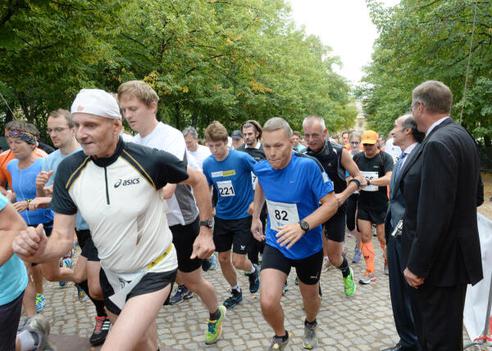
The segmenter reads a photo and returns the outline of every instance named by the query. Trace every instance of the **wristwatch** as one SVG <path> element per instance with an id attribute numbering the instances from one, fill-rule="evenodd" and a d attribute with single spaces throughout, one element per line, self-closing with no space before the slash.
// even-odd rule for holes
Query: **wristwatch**
<path id="1" fill-rule="evenodd" d="M 204 226 L 208 228 L 212 229 L 214 225 L 214 218 L 210 218 L 199 222 L 200 227 L 201 226 Z"/>
<path id="2" fill-rule="evenodd" d="M 299 223 L 299 224 L 301 228 L 304 232 L 308 232 L 310 230 L 310 226 L 309 223 L 304 220 L 300 220 Z"/>

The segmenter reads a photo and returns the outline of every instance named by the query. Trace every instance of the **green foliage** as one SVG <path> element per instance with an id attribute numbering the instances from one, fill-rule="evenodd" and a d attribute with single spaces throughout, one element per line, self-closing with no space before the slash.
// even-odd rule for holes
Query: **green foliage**
<path id="1" fill-rule="evenodd" d="M 492 136 L 492 3 L 488 1 L 472 0 L 403 0 L 400 4 L 387 10 L 376 1 L 367 0 L 373 21 L 376 25 L 380 35 L 374 46 L 373 59 L 372 63 L 366 70 L 364 81 L 358 92 L 363 99 L 364 110 L 372 127 L 386 133 L 391 129 L 395 118 L 410 110 L 411 94 L 412 89 L 423 81 L 433 79 L 441 80 L 453 90 L 455 104 L 452 113 L 453 117 L 464 125 L 480 141 L 489 144 Z M 473 41 L 467 87 L 467 92 L 463 96 L 472 34 Z M 476 26 L 473 28 L 475 5 L 476 7 Z"/>
<path id="2" fill-rule="evenodd" d="M 181 129 L 190 124 L 202 128 L 215 119 L 222 121 L 230 129 L 237 129 L 244 120 L 252 118 L 262 122 L 275 115 L 285 116 L 298 129 L 304 116 L 314 114 L 325 116 L 329 129 L 336 130 L 352 125 L 356 115 L 353 99 L 349 95 L 349 86 L 331 67 L 337 60 L 319 40 L 296 29 L 289 18 L 290 11 L 283 0 L 128 0 L 97 0 L 17 1 L 11 0 L 5 5 L 0 5 L 0 18 L 8 19 L 0 24 L 0 91 L 7 97 L 11 106 L 21 108 L 28 119 L 41 125 L 49 109 L 69 106 L 76 92 L 83 87 L 98 87 L 115 92 L 120 83 L 132 79 L 143 79 L 153 86 L 160 96 L 159 118 Z"/>

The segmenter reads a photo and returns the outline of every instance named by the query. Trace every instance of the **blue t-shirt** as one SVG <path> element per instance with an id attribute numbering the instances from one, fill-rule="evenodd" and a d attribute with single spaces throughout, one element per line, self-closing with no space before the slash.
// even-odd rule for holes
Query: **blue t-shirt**
<path id="1" fill-rule="evenodd" d="M 28 281 L 27 272 L 24 264 L 14 253 L 7 262 L 0 266 L 0 305 L 5 305 L 15 300 L 26 289 Z M 0 193 L 0 211 L 4 210 L 8 203 L 7 198 Z M 0 241 L 2 241 L 1 236 Z"/>
<path id="2" fill-rule="evenodd" d="M 49 154 L 44 160 L 42 168 L 43 171 L 49 171 L 53 170 L 54 171 L 52 175 L 46 184 L 47 186 L 52 185 L 56 175 L 56 171 L 61 161 L 70 155 L 77 152 L 81 150 L 81 148 L 77 148 L 76 150 L 71 153 L 67 155 L 62 154 L 59 149 Z M 80 212 L 77 212 L 76 221 L 76 230 L 88 230 L 89 228 L 88 224 L 85 221 L 80 214 Z"/>
<path id="3" fill-rule="evenodd" d="M 294 152 L 291 160 L 285 168 L 279 170 L 273 169 L 268 161 L 262 161 L 256 164 L 254 170 L 267 202 L 268 214 L 268 220 L 266 232 L 266 243 L 282 252 L 286 258 L 298 260 L 308 257 L 322 250 L 322 225 L 315 227 L 303 235 L 301 239 L 289 249 L 278 244 L 276 236 L 277 232 L 275 228 L 290 223 L 296 223 L 314 212 L 319 206 L 320 200 L 328 194 L 334 191 L 333 183 L 328 177 L 319 163 L 310 157 L 298 154 Z"/>
<path id="4" fill-rule="evenodd" d="M 18 164 L 18 159 L 13 159 L 8 164 L 7 168 L 11 175 L 12 179 L 12 190 L 15 192 L 17 201 L 23 201 L 28 199 L 33 200 L 36 196 L 36 177 L 42 169 L 43 159 L 37 159 L 28 167 L 24 169 L 19 169 Z M 52 209 L 39 209 L 31 211 L 26 210 L 19 213 L 29 226 L 35 226 L 41 223 L 48 223 L 53 221 L 54 215 Z"/>
<path id="5" fill-rule="evenodd" d="M 213 185 L 218 195 L 218 199 L 216 207 L 216 217 L 227 220 L 240 219 L 250 216 L 247 211 L 250 204 L 253 200 L 254 193 L 251 184 L 251 173 L 256 162 L 249 154 L 230 149 L 227 157 L 221 161 L 217 161 L 213 156 L 209 156 L 203 163 L 203 171 L 208 181 L 209 185 Z"/>

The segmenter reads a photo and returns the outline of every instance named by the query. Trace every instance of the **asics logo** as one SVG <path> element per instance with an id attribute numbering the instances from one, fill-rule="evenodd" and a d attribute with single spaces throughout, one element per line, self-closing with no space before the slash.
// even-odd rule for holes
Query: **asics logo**
<path id="1" fill-rule="evenodd" d="M 121 186 L 125 186 L 139 184 L 140 182 L 140 178 L 135 178 L 131 179 L 120 179 L 114 184 L 114 188 L 117 188 Z"/>

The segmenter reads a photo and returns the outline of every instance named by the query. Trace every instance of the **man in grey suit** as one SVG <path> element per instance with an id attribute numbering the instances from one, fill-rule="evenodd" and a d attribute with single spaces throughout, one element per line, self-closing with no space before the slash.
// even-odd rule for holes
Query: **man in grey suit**
<path id="1" fill-rule="evenodd" d="M 421 350 L 459 350 L 463 348 L 463 311 L 467 285 L 479 282 L 483 276 L 476 209 L 483 190 L 480 186 L 480 164 L 478 152 L 475 142 L 466 130 L 451 119 L 452 93 L 446 85 L 437 81 L 427 81 L 416 87 L 412 93 L 412 114 L 416 121 L 419 130 L 426 133 L 424 141 L 409 157 L 396 181 L 395 191 L 402 190 L 406 208 L 403 219 L 402 246 L 402 259 L 405 267 L 404 274 L 407 283 L 412 287 L 413 297 L 412 302 L 417 336 Z"/>
<path id="2" fill-rule="evenodd" d="M 401 189 L 395 189 L 396 181 L 409 156 L 418 146 L 424 137 L 424 133 L 418 131 L 416 122 L 410 113 L 396 119 L 391 134 L 393 138 L 393 144 L 399 147 L 402 151 L 394 167 L 390 183 L 390 201 L 385 223 L 385 228 L 387 248 L 387 258 L 388 262 L 390 291 L 392 305 L 395 324 L 400 340 L 395 346 L 382 350 L 385 351 L 409 351 L 418 350 L 417 343 L 417 337 L 412 313 L 411 294 L 410 288 L 406 282 L 403 273 L 405 265 L 401 257 L 401 230 L 398 230 L 398 225 L 402 220 L 405 210 L 405 203 Z"/>

